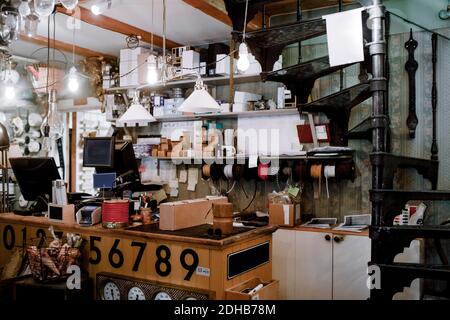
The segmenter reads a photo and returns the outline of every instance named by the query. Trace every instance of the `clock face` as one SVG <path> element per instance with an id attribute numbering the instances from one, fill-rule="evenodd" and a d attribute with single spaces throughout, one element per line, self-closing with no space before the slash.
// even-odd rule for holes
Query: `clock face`
<path id="1" fill-rule="evenodd" d="M 139 288 L 138 287 L 134 287 L 130 289 L 128 293 L 128 300 L 146 300 L 144 292 Z"/>
<path id="2" fill-rule="evenodd" d="M 163 291 L 158 292 L 155 296 L 154 299 L 155 300 L 172 300 L 172 299 L 169 294 Z"/>
<path id="3" fill-rule="evenodd" d="M 106 300 L 120 300 L 120 292 L 118 286 L 113 282 L 107 282 L 104 287 L 103 290 L 103 299 Z"/>

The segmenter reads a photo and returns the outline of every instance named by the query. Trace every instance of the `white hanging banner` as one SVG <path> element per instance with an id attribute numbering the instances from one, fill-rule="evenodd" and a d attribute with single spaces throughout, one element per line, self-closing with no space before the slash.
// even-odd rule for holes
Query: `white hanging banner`
<path id="1" fill-rule="evenodd" d="M 331 67 L 335 66 L 364 61 L 364 48 L 362 22 L 362 12 L 365 8 L 360 8 L 332 14 L 321 17 L 326 20 L 327 38 L 329 58 Z"/>

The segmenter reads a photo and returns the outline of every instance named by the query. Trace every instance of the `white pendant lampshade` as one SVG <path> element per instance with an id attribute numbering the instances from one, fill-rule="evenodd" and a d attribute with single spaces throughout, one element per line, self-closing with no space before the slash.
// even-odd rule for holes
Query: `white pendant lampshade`
<path id="1" fill-rule="evenodd" d="M 149 123 L 157 121 L 152 115 L 152 114 L 145 109 L 139 102 L 136 94 L 131 105 L 125 113 L 117 120 L 116 125 L 118 127 L 122 127 L 147 126 Z"/>
<path id="2" fill-rule="evenodd" d="M 185 112 L 190 112 L 194 113 L 203 112 L 218 112 L 222 109 L 214 99 L 208 92 L 206 87 L 199 76 L 195 85 L 194 90 L 191 94 L 181 105 L 178 109 L 178 111 Z"/>

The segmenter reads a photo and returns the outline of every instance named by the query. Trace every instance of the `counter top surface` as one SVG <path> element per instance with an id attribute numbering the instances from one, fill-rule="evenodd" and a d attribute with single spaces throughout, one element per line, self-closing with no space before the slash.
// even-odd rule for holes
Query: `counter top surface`
<path id="1" fill-rule="evenodd" d="M 293 227 L 280 227 L 280 229 L 289 230 L 302 231 L 313 232 L 328 233 L 332 233 L 338 235 L 344 235 L 363 236 L 369 236 L 369 231 L 370 230 L 366 229 L 360 232 L 356 232 L 339 230 L 334 230 L 331 228 L 316 228 L 300 226 L 297 226 Z"/>
<path id="2" fill-rule="evenodd" d="M 269 235 L 277 230 L 278 226 L 269 226 L 254 228 L 244 228 L 235 228 L 235 233 L 222 238 L 216 237 L 209 237 L 205 236 L 205 226 L 199 226 L 199 234 L 196 236 L 193 232 L 195 228 L 191 228 L 177 231 L 163 231 L 156 228 L 156 224 L 151 225 L 143 231 L 141 230 L 133 230 L 133 227 L 118 229 L 109 229 L 103 228 L 100 224 L 89 227 L 84 227 L 77 224 L 72 224 L 60 222 L 50 222 L 46 217 L 24 216 L 16 215 L 12 213 L 0 213 L 0 223 L 18 223 L 32 226 L 47 227 L 53 225 L 57 230 L 58 228 L 72 232 L 83 233 L 90 233 L 101 234 L 105 236 L 121 236 L 133 238 L 153 239 L 158 240 L 167 240 L 192 243 L 210 246 L 227 246 L 245 240 L 251 239 L 263 235 Z"/>

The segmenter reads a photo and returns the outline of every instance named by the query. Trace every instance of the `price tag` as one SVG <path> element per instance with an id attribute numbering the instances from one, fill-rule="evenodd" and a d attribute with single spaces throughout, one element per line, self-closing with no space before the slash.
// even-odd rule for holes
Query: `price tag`
<path id="1" fill-rule="evenodd" d="M 257 167 L 258 163 L 258 155 L 250 155 L 249 158 L 249 162 L 248 166 L 249 168 L 253 168 Z"/>
<path id="2" fill-rule="evenodd" d="M 288 189 L 288 193 L 294 197 L 296 197 L 298 194 L 300 190 L 298 187 L 291 187 Z"/>

